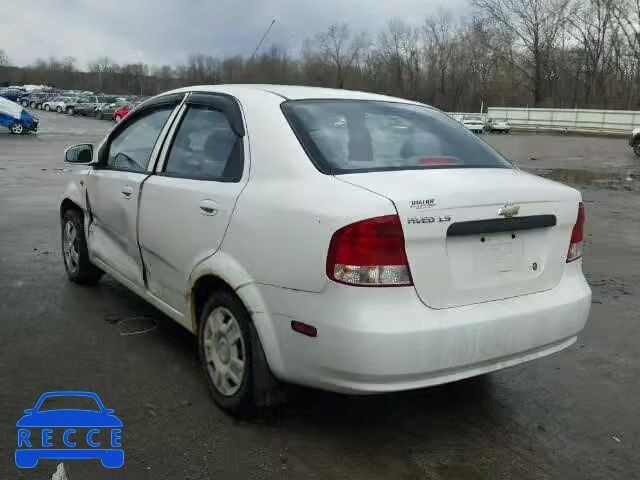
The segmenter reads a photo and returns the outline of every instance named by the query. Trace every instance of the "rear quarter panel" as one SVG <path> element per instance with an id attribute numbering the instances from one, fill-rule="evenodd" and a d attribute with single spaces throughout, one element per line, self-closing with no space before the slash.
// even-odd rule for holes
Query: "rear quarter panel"
<path id="1" fill-rule="evenodd" d="M 262 92 L 252 92 L 239 99 L 243 108 L 251 158 L 251 169 L 248 183 L 238 200 L 221 249 L 239 262 L 255 282 L 292 289 L 316 292 L 321 291 L 328 281 L 325 272 L 326 255 L 332 234 L 342 226 L 362 219 L 396 213 L 391 201 L 384 197 L 338 180 L 334 177 L 322 174 L 315 168 L 292 131 L 280 108 L 283 98 Z"/>

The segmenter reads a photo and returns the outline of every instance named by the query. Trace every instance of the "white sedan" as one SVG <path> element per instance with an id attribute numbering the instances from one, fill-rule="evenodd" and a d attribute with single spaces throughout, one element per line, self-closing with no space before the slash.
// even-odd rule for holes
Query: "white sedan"
<path id="1" fill-rule="evenodd" d="M 552 354 L 574 344 L 589 315 L 591 292 L 583 276 L 581 254 L 585 213 L 578 190 L 519 170 L 449 116 L 423 104 L 375 94 L 293 86 L 226 86 L 187 87 L 152 98 L 134 109 L 97 147 L 87 144 L 70 147 L 65 154 L 67 163 L 76 164 L 60 205 L 64 266 L 72 282 L 95 283 L 106 272 L 197 336 L 202 369 L 215 402 L 228 412 L 239 413 L 273 401 L 284 381 L 339 392 L 365 394 L 415 389 L 475 376 Z"/>
<path id="2" fill-rule="evenodd" d="M 481 116 L 469 115 L 465 115 L 462 119 L 461 123 L 469 130 L 475 133 L 482 133 L 484 130 L 484 124 L 483 120 Z"/>

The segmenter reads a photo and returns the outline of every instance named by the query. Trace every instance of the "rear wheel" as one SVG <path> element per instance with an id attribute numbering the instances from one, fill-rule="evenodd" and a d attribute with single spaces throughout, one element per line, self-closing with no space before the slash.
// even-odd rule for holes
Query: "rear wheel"
<path id="1" fill-rule="evenodd" d="M 56 110 L 58 113 L 62 113 L 63 110 L 61 106 L 57 106 L 56 109 Z"/>
<path id="2" fill-rule="evenodd" d="M 15 122 L 17 123 L 12 124 L 10 128 L 10 132 L 18 135 L 23 134 L 25 130 L 23 125 L 21 123 Z"/>
<path id="3" fill-rule="evenodd" d="M 64 265 L 69 279 L 74 282 L 80 284 L 92 284 L 97 282 L 102 277 L 103 272 L 92 264 L 89 259 L 89 255 L 85 237 L 83 219 L 81 214 L 78 210 L 70 209 L 64 212 L 61 223 L 62 231 L 62 249 Z"/>
<path id="4" fill-rule="evenodd" d="M 116 115 L 114 118 L 115 122 L 118 123 L 119 123 L 122 119 L 121 115 Z"/>
<path id="5" fill-rule="evenodd" d="M 49 105 L 47 104 L 44 105 L 44 110 L 46 111 L 50 111 L 51 109 Z"/>
<path id="6" fill-rule="evenodd" d="M 26 100 L 22 100 L 21 103 L 21 104 L 23 107 L 27 107 L 29 104 L 30 103 Z"/>
<path id="7" fill-rule="evenodd" d="M 244 415 L 251 414 L 259 407 L 271 405 L 284 401 L 284 391 L 269 369 L 260 340 L 251 321 L 251 317 L 242 303 L 231 291 L 220 290 L 211 293 L 203 308 L 199 318 L 198 347 L 201 366 L 213 400 L 222 409 L 233 415 Z"/>
<path id="8" fill-rule="evenodd" d="M 67 114 L 72 115 L 76 114 L 75 113 L 75 111 L 74 107 L 68 107 L 67 110 Z"/>
<path id="9" fill-rule="evenodd" d="M 34 109 L 38 106 L 37 105 L 35 101 L 31 101 L 30 103 L 30 107 L 33 109 Z"/>
<path id="10" fill-rule="evenodd" d="M 99 120 L 102 120 L 103 118 L 103 114 L 101 110 L 97 110 L 95 113 L 95 117 Z"/>

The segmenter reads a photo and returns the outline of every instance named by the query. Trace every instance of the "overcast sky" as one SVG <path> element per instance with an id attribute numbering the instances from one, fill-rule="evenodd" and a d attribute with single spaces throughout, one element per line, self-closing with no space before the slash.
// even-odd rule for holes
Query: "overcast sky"
<path id="1" fill-rule="evenodd" d="M 72 56 L 77 58 L 80 67 L 85 67 L 87 62 L 105 54 L 118 63 L 142 61 L 151 64 L 176 63 L 184 62 L 189 53 L 205 53 L 218 56 L 251 55 L 262 34 L 273 18 L 277 20 L 263 46 L 276 43 L 293 51 L 308 37 L 336 22 L 348 22 L 354 30 L 364 29 L 373 32 L 382 27 L 387 20 L 396 17 L 414 22 L 420 21 L 428 14 L 444 6 L 451 9 L 464 4 L 465 0 L 30 0 L 23 5 L 12 0 L 0 0 L 0 11 L 14 11 L 11 15 L 0 14 L 0 48 L 4 49 L 14 65 L 23 66 L 33 62 L 37 58 Z"/>

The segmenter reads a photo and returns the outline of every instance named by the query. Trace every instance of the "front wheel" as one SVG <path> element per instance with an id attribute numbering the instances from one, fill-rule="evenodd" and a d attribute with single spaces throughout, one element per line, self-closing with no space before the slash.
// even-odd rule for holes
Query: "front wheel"
<path id="1" fill-rule="evenodd" d="M 51 109 L 49 105 L 47 104 L 44 105 L 44 110 L 46 111 L 50 111 Z"/>
<path id="2" fill-rule="evenodd" d="M 72 107 L 68 107 L 67 110 L 67 114 L 73 116 L 75 113 L 75 109 Z"/>
<path id="3" fill-rule="evenodd" d="M 80 284 L 92 284 L 97 282 L 102 277 L 103 272 L 91 263 L 89 259 L 89 255 L 84 232 L 84 226 L 82 216 L 77 210 L 70 209 L 64 212 L 61 223 L 62 231 L 62 249 L 64 265 L 69 279 L 74 282 Z"/>
<path id="4" fill-rule="evenodd" d="M 103 115 L 102 111 L 99 110 L 95 112 L 95 116 L 98 120 L 102 120 L 103 119 Z"/>
<path id="5" fill-rule="evenodd" d="M 59 113 L 62 113 L 63 110 L 61 106 L 57 106 L 59 107 L 56 107 L 56 111 Z"/>
<path id="6" fill-rule="evenodd" d="M 21 123 L 15 122 L 17 123 L 12 124 L 10 128 L 10 132 L 13 134 L 19 135 L 24 133 L 25 130 L 23 125 Z"/>
<path id="7" fill-rule="evenodd" d="M 23 107 L 27 107 L 29 104 L 30 103 L 26 100 L 23 100 L 21 103 L 21 104 Z"/>
<path id="8" fill-rule="evenodd" d="M 118 123 L 122 120 L 122 117 L 120 115 L 116 115 L 114 118 L 115 122 Z"/>

